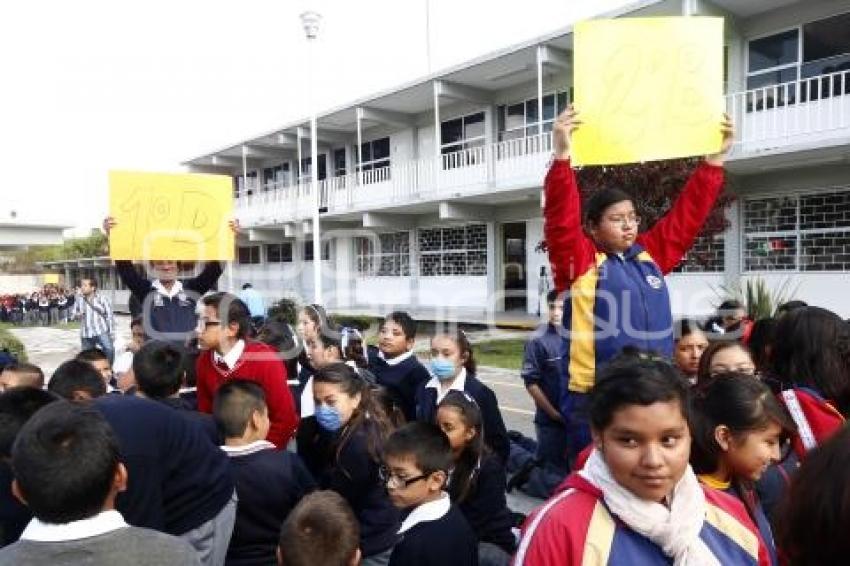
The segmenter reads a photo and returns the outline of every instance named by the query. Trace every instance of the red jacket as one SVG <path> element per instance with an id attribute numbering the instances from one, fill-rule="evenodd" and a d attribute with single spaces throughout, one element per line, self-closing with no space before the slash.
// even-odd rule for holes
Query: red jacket
<path id="1" fill-rule="evenodd" d="M 230 379 L 240 379 L 257 383 L 264 390 L 270 423 L 267 439 L 283 450 L 294 435 L 299 421 L 292 396 L 288 386 L 286 370 L 276 350 L 263 343 L 247 341 L 242 354 L 232 369 L 225 371 L 215 364 L 212 350 L 202 352 L 196 361 L 198 410 L 207 413 L 212 413 L 213 401 L 216 392 L 220 386 Z"/>

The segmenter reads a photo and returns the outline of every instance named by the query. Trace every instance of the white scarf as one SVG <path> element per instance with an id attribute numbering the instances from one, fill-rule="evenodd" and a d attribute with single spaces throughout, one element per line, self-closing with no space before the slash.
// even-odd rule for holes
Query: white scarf
<path id="1" fill-rule="evenodd" d="M 699 536 L 706 516 L 706 505 L 704 493 L 690 465 L 671 493 L 669 508 L 660 503 L 643 500 L 622 486 L 613 478 L 607 465 L 598 450 L 593 450 L 589 459 L 579 474 L 601 490 L 608 509 L 634 531 L 647 538 L 661 548 L 664 554 L 674 559 L 674 566 L 719 566 L 719 561 Z"/>

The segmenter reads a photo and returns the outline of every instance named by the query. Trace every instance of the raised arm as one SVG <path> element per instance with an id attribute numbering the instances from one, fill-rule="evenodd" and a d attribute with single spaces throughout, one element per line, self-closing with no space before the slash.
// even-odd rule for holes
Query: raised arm
<path id="1" fill-rule="evenodd" d="M 723 187 L 724 179 L 723 165 L 734 137 L 732 123 L 726 115 L 721 123 L 723 138 L 720 152 L 706 158 L 691 175 L 681 193 L 669 211 L 649 230 L 637 238 L 638 243 L 644 246 L 664 274 L 669 273 L 682 259 L 693 243 L 706 221 Z"/>
<path id="2" fill-rule="evenodd" d="M 570 140 L 572 132 L 581 124 L 576 118 L 576 112 L 571 107 L 555 120 L 553 135 L 555 158 L 545 179 L 544 235 L 547 246 L 555 288 L 559 292 L 566 290 L 579 275 L 592 263 L 595 252 L 593 241 L 583 232 L 582 223 L 580 197 L 574 173 L 570 164 Z"/>
<path id="3" fill-rule="evenodd" d="M 217 261 L 211 261 L 206 263 L 200 274 L 193 278 L 189 279 L 184 282 L 184 287 L 195 291 L 202 295 L 213 288 L 223 272 L 223 268 L 221 262 Z"/>

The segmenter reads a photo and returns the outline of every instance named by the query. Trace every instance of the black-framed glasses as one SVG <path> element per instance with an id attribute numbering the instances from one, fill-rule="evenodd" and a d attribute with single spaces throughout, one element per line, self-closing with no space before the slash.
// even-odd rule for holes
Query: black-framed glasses
<path id="1" fill-rule="evenodd" d="M 215 321 L 211 320 L 199 319 L 198 322 L 198 326 L 202 326 L 206 329 L 207 329 L 214 326 L 220 326 L 222 321 L 216 320 Z"/>
<path id="2" fill-rule="evenodd" d="M 389 469 L 385 466 L 380 466 L 378 472 L 381 480 L 389 489 L 404 489 L 413 483 L 429 478 L 430 473 L 423 474 L 412 478 L 401 478 L 391 473 Z"/>

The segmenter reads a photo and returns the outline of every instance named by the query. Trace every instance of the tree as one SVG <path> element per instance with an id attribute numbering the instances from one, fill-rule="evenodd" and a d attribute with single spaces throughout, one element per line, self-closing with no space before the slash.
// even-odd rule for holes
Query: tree
<path id="1" fill-rule="evenodd" d="M 12 273 L 29 273 L 41 271 L 40 262 L 82 258 L 100 257 L 108 254 L 108 237 L 99 230 L 92 230 L 91 234 L 85 237 L 69 239 L 59 245 L 32 247 L 9 254 L 10 260 L 5 266 L 5 270 Z"/>
<path id="2" fill-rule="evenodd" d="M 591 194 L 605 188 L 620 188 L 632 195 L 636 210 L 642 218 L 641 230 L 645 230 L 654 225 L 671 207 L 699 160 L 693 159 L 684 159 L 666 160 L 626 165 L 585 167 L 576 171 L 582 202 L 586 202 Z M 736 198 L 728 192 L 728 177 L 727 187 L 718 199 L 697 238 L 711 238 L 725 231 L 730 224 L 725 216 L 725 210 Z M 689 256 L 688 261 L 696 265 L 705 265 L 709 259 L 696 253 Z M 547 251 L 545 240 L 537 245 L 537 251 Z"/>

